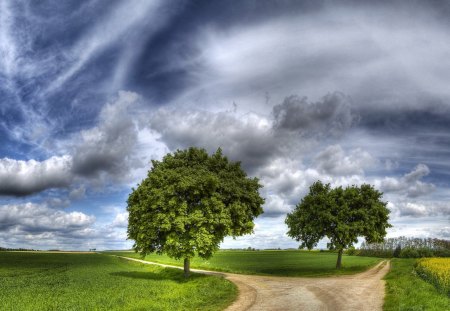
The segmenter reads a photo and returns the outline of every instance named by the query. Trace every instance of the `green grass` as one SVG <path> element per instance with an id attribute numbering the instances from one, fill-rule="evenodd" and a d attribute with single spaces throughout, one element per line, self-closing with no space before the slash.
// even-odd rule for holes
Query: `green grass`
<path id="1" fill-rule="evenodd" d="M 385 277 L 386 283 L 386 290 L 385 303 L 383 309 L 387 311 L 420 311 L 427 310 L 434 311 L 450 310 L 450 298 L 444 294 L 439 293 L 433 285 L 428 283 L 416 275 L 414 271 L 414 265 L 417 259 L 392 259 L 390 272 Z"/>
<path id="2" fill-rule="evenodd" d="M 343 267 L 340 271 L 335 269 L 337 254 L 330 252 L 306 251 L 219 251 L 213 255 L 213 257 L 206 261 L 196 257 L 191 261 L 191 268 L 246 274 L 270 275 L 285 276 L 306 276 L 310 277 L 319 276 L 325 276 L 351 274 L 363 271 L 379 262 L 382 259 L 370 257 L 348 256 L 343 255 Z M 182 266 L 182 261 L 172 259 L 162 255 L 151 254 L 145 257 L 145 260 L 173 265 Z M 127 257 L 140 258 L 140 255 L 133 252 L 107 252 L 109 253 Z"/>
<path id="3" fill-rule="evenodd" d="M 99 254 L 72 254 L 0 252 L 0 310 L 151 310 L 221 310 L 234 301 L 237 295 L 237 289 L 234 284 L 220 277 L 193 274 L 187 282 L 184 278 L 182 270 L 171 269 L 137 263 L 111 256 Z"/>

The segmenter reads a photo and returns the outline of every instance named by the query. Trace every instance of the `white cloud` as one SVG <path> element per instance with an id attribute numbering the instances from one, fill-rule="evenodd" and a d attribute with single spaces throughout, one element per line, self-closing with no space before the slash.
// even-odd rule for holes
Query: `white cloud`
<path id="1" fill-rule="evenodd" d="M 87 228 L 95 222 L 95 217 L 76 211 L 70 212 L 66 212 L 58 209 L 54 209 L 42 204 L 28 203 L 23 204 L 11 204 L 0 206 L 0 221 L 2 229 L 14 229 L 31 234 L 35 232 L 50 232 L 57 231 L 61 233 L 66 233 Z"/>
<path id="2" fill-rule="evenodd" d="M 126 240 L 126 231 L 123 230 L 122 223 L 124 215 L 117 215 L 117 228 L 110 225 L 99 225 L 95 216 L 86 214 L 79 211 L 65 211 L 57 208 L 53 208 L 49 205 L 45 203 L 29 203 L 23 203 L 0 205 L 0 245 L 8 247 L 22 247 L 36 249 L 86 250 L 91 248 L 104 249 L 125 249 L 131 247 L 132 242 Z"/>
<path id="3" fill-rule="evenodd" d="M 114 227 L 126 228 L 128 225 L 128 212 L 117 213 L 111 225 Z"/>
<path id="4" fill-rule="evenodd" d="M 344 151 L 340 145 L 330 145 L 316 156 L 314 160 L 316 166 L 321 173 L 337 176 L 348 175 L 364 175 L 364 169 L 372 167 L 377 161 L 367 152 L 359 148 L 352 150 L 346 155 Z"/>
<path id="5" fill-rule="evenodd" d="M 30 160 L 25 161 L 6 158 L 0 159 L 0 194 L 7 195 L 25 195 L 38 192 L 50 188 L 67 187 L 71 182 L 73 178 L 71 173 L 72 165 L 72 160 L 71 156 L 66 155 L 61 157 L 55 156 L 43 161 Z"/>
<path id="6" fill-rule="evenodd" d="M 17 54 L 16 49 L 16 44 L 13 36 L 11 32 L 11 29 L 13 25 L 13 18 L 10 7 L 11 5 L 10 1 L 2 1 L 0 4 L 0 70 L 0 75 L 2 73 L 6 74 L 7 84 L 9 81 L 10 76 L 15 72 Z"/>
<path id="7" fill-rule="evenodd" d="M 418 200 L 414 201 L 398 200 L 394 201 L 396 202 L 390 202 L 388 206 L 390 210 L 394 213 L 393 217 L 412 217 L 416 218 L 435 217 L 450 217 L 450 204 L 446 202 L 434 201 L 424 201 Z"/>
<path id="8" fill-rule="evenodd" d="M 75 134 L 66 144 L 66 150 L 69 154 L 61 156 L 55 156 L 43 161 L 30 160 L 26 161 L 6 158 L 0 159 L 0 194 L 18 196 L 28 195 L 52 188 L 68 188 L 73 182 L 77 182 L 79 189 L 73 189 L 69 195 L 73 198 L 81 198 L 85 192 L 82 182 L 91 182 L 97 185 L 114 182 L 128 182 L 133 176 L 133 170 L 144 166 L 140 153 L 136 155 L 136 149 L 139 142 L 138 126 L 132 110 L 138 106 L 139 96 L 132 92 L 120 91 L 115 101 L 105 105 L 100 112 L 98 125 Z"/>
<path id="9" fill-rule="evenodd" d="M 377 179 L 374 181 L 376 186 L 384 192 L 388 193 L 393 192 L 397 192 L 405 195 L 411 198 L 420 197 L 418 196 L 428 195 L 433 192 L 436 188 L 434 184 L 421 181 L 422 178 L 430 173 L 429 167 L 424 164 L 418 164 L 411 172 L 406 174 L 400 178 L 394 177 L 386 177 L 383 179 Z"/>

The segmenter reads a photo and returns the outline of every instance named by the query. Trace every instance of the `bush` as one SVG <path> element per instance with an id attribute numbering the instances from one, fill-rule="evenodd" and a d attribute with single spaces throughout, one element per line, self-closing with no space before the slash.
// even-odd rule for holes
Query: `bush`
<path id="1" fill-rule="evenodd" d="M 395 249 L 393 253 L 393 257 L 398 258 L 400 257 L 401 251 L 402 250 L 400 245 L 398 245 Z"/>
<path id="2" fill-rule="evenodd" d="M 346 254 L 351 256 L 358 255 L 359 251 L 354 247 L 353 246 L 349 248 L 345 251 Z"/>
<path id="3" fill-rule="evenodd" d="M 400 258 L 419 258 L 420 256 L 420 255 L 417 249 L 412 248 L 408 247 L 401 250 L 400 254 Z"/>

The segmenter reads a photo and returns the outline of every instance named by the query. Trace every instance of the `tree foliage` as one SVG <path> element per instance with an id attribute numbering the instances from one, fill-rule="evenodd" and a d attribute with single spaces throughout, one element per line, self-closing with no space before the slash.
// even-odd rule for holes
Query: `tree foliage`
<path id="1" fill-rule="evenodd" d="M 287 235 L 302 243 L 299 247 L 313 249 L 322 238 L 327 237 L 330 241 L 327 247 L 332 250 L 338 250 L 337 268 L 341 267 L 342 250 L 351 246 L 358 241 L 357 237 L 364 237 L 368 243 L 381 242 L 385 238 L 387 228 L 392 226 L 388 223 L 389 211 L 386 207 L 387 203 L 381 200 L 382 194 L 370 185 L 350 186 L 346 188 L 338 187 L 333 189 L 327 184 L 317 181 L 310 188 L 309 192 L 296 207 L 292 213 L 288 214 L 285 222 L 289 229 Z"/>
<path id="2" fill-rule="evenodd" d="M 241 168 L 239 162 L 230 162 L 222 153 L 221 148 L 210 156 L 204 149 L 190 148 L 186 150 L 179 150 L 172 154 L 167 154 L 162 161 L 152 161 L 153 165 L 147 176 L 129 196 L 127 209 L 129 213 L 128 238 L 135 240 L 134 249 L 144 255 L 154 252 L 159 253 L 165 253 L 170 257 L 178 259 L 185 258 L 185 274 L 189 275 L 189 260 L 196 255 L 207 260 L 218 249 L 225 236 L 239 236 L 253 232 L 254 224 L 253 219 L 263 213 L 262 206 L 264 199 L 258 194 L 261 187 L 257 178 L 248 178 L 246 174 Z"/>

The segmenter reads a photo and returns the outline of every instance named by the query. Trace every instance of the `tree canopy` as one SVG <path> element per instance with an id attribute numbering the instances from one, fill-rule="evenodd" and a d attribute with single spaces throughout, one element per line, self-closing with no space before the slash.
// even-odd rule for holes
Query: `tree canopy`
<path id="1" fill-rule="evenodd" d="M 152 161 L 152 167 L 147 176 L 130 194 L 127 203 L 127 209 L 129 213 L 128 238 L 135 241 L 134 248 L 144 256 L 149 253 L 155 252 L 160 254 L 165 253 L 170 257 L 184 260 L 185 276 L 189 275 L 189 260 L 196 255 L 207 260 L 219 247 L 225 236 L 239 236 L 253 232 L 254 225 L 253 220 L 263 212 L 262 206 L 265 200 L 258 194 L 261 187 L 257 178 L 249 178 L 242 169 L 239 162 L 231 162 L 222 153 L 220 148 L 210 156 L 204 149 L 192 148 L 185 150 L 178 150 L 172 154 L 168 154 L 160 161 Z"/>
<path id="2" fill-rule="evenodd" d="M 312 249 L 324 237 L 329 238 L 328 248 L 338 250 L 337 268 L 341 267 L 342 254 L 344 249 L 350 247 L 358 241 L 357 237 L 364 237 L 367 243 L 382 242 L 386 234 L 386 229 L 390 227 L 389 221 L 389 211 L 386 206 L 387 202 L 382 201 L 382 193 L 370 185 L 364 184 L 359 187 L 355 186 L 331 188 L 330 185 L 317 181 L 310 188 L 309 192 L 296 207 L 292 213 L 288 214 L 285 221 L 289 229 L 287 235 L 301 242 L 300 248 Z"/>

